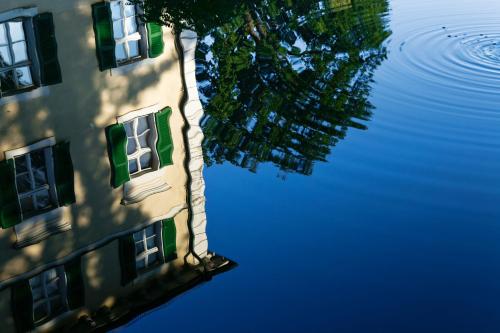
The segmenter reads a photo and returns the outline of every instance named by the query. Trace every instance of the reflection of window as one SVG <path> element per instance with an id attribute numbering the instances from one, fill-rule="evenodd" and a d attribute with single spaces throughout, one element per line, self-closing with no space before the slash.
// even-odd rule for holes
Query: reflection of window
<path id="1" fill-rule="evenodd" d="M 163 52 L 164 47 L 162 26 L 155 23 L 143 23 L 140 18 L 141 12 L 141 7 L 133 3 L 133 1 L 115 0 L 108 1 L 95 3 L 92 7 L 93 20 L 96 43 L 96 50 L 99 63 L 99 67 L 101 71 L 123 65 L 146 58 L 154 58 L 160 56 Z"/>
<path id="2" fill-rule="evenodd" d="M 0 24 L 0 79 L 2 92 L 8 92 L 33 86 L 33 84 L 30 67 L 31 63 L 28 57 L 26 38 L 24 31 L 23 23 L 20 19 L 14 21 L 6 22 Z"/>
<path id="3" fill-rule="evenodd" d="M 40 324 L 49 320 L 66 311 L 67 309 L 66 294 L 66 283 L 64 270 L 60 267 L 47 270 L 29 280 L 33 299 L 33 317 L 35 325 Z"/>
<path id="4" fill-rule="evenodd" d="M 148 116 L 142 116 L 125 123 L 124 124 L 127 135 L 127 155 L 129 168 L 129 172 L 132 177 L 139 173 L 144 172 L 153 168 L 153 157 L 155 146 L 155 128 L 154 117 Z"/>
<path id="5" fill-rule="evenodd" d="M 118 63 L 130 60 L 136 57 L 140 56 L 139 47 L 139 41 L 141 38 L 141 34 L 139 33 L 136 15 L 136 9 L 134 4 L 128 1 L 119 1 L 115 0 L 110 2 L 111 13 L 113 24 L 113 34 L 115 41 L 115 56 Z"/>
<path id="6" fill-rule="evenodd" d="M 60 83 L 62 79 L 59 63 L 57 57 L 57 48 L 52 13 L 37 14 L 37 7 L 25 8 L 2 13 L 2 22 L 0 22 L 0 92 L 1 96 L 22 92 L 42 86 Z"/>
<path id="7" fill-rule="evenodd" d="M 23 217 L 26 218 L 35 215 L 39 212 L 52 208 L 55 204 L 55 197 L 53 168 L 48 162 L 52 157 L 51 148 L 40 149 L 15 158 L 16 185 L 22 213 Z"/>
<path id="8" fill-rule="evenodd" d="M 126 235 L 120 238 L 119 243 L 119 250 L 122 279 L 122 285 L 125 285 L 135 280 L 138 276 L 143 275 L 155 267 L 173 260 L 177 259 L 176 226 L 173 217 L 165 220 L 159 221 L 140 230 Z"/>
<path id="9" fill-rule="evenodd" d="M 136 267 L 139 272 L 151 267 L 159 263 L 161 258 L 160 248 L 161 236 L 161 232 L 159 229 L 160 224 L 156 223 L 158 224 L 148 226 L 148 227 L 133 234 L 133 238 L 135 243 L 136 257 Z"/>

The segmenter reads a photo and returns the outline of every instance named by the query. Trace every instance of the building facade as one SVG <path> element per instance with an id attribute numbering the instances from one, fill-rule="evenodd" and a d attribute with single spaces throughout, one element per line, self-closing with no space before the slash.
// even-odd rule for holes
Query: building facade
<path id="1" fill-rule="evenodd" d="M 164 301 L 206 278 L 232 266 L 231 262 L 208 251 L 204 202 L 203 161 L 201 150 L 202 133 L 198 124 L 203 112 L 197 95 L 194 58 L 196 35 L 187 31 L 176 37 L 167 27 L 140 21 L 141 8 L 126 1 L 50 0 L 5 0 L 0 3 L 0 224 L 2 228 L 0 232 L 0 312 L 5 319 L 2 332 L 79 330 L 86 331 L 102 329 L 120 323 L 158 301 Z"/>

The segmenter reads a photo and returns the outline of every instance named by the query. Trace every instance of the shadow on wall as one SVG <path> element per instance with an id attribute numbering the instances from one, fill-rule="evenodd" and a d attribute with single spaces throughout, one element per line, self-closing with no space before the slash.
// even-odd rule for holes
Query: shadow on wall
<path id="1" fill-rule="evenodd" d="M 118 112 L 118 106 L 129 105 L 133 111 L 144 88 L 158 83 L 159 78 L 158 73 L 167 71 L 173 68 L 177 59 L 173 59 L 135 68 L 123 76 L 114 72 L 98 72 L 98 63 L 95 52 L 95 44 L 89 5 L 88 10 L 66 12 L 53 15 L 58 45 L 58 57 L 61 64 L 63 83 L 49 87 L 49 95 L 25 101 L 5 104 L 0 109 L 0 132 L 3 138 L 9 137 L 14 146 L 1 148 L 7 150 L 21 147 L 53 135 L 57 141 L 69 140 L 71 144 L 71 152 L 74 168 L 77 203 L 71 207 L 73 230 L 52 236 L 41 243 L 18 250 L 2 249 L 3 253 L 15 254 L 4 261 L 3 272 L 18 271 L 20 266 L 37 267 L 42 259 L 46 263 L 67 255 L 85 244 L 86 240 L 98 238 L 94 234 L 105 235 L 117 230 L 117 226 L 122 225 L 125 220 L 144 221 L 151 218 L 132 206 L 125 208 L 120 205 L 115 193 L 110 184 L 110 172 L 104 127 L 113 123 Z M 0 231 L 1 244 L 12 244 L 13 229 Z M 120 79 L 113 79 L 118 74 Z"/>

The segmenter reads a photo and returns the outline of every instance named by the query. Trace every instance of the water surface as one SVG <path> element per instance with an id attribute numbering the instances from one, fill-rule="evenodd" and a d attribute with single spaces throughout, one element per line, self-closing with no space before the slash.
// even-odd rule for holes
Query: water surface
<path id="1" fill-rule="evenodd" d="M 352 76 L 335 82 L 349 94 L 331 91 L 350 100 L 351 108 L 344 110 L 325 97 L 302 115 L 292 105 L 296 96 L 287 94 L 289 87 L 272 85 L 265 90 L 283 98 L 267 105 L 262 96 L 252 101 L 253 90 L 239 92 L 235 100 L 253 102 L 228 108 L 225 118 L 216 113 L 222 110 L 214 101 L 222 91 L 206 91 L 202 68 L 199 77 L 200 89 L 207 96 L 205 128 L 207 162 L 211 165 L 206 171 L 209 246 L 239 262 L 239 267 L 131 324 L 124 331 L 164 330 L 198 332 L 500 332 L 500 97 L 500 2 L 493 0 L 462 1 L 394 0 L 361 30 L 355 22 L 348 29 L 364 32 L 345 50 L 332 50 L 340 57 L 368 50 L 377 56 L 369 68 L 363 68 L 361 85 L 351 91 L 343 83 L 352 81 Z M 251 118 L 272 107 L 284 117 L 288 133 L 309 120 L 306 115 L 315 114 L 329 120 L 330 127 L 340 131 L 319 137 L 272 141 L 268 121 L 260 121 L 268 131 L 253 135 Z M 360 23 L 366 9 L 354 6 L 336 14 Z M 234 144 L 224 133 L 245 127 L 244 136 L 235 135 Z M 230 113 L 242 108 L 242 120 Z M 258 154 L 266 147 L 277 154 Z M 249 142 L 257 146 L 248 148 L 240 142 Z M 353 64 L 359 74 L 361 64 Z M 387 35 L 373 36 L 384 31 Z"/>

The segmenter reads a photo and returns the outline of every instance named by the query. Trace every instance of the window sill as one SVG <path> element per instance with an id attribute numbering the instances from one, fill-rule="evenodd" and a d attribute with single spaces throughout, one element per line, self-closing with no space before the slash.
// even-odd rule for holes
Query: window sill
<path id="1" fill-rule="evenodd" d="M 39 98 L 44 96 L 48 96 L 50 93 L 50 88 L 47 86 L 43 87 L 40 87 L 32 89 L 28 91 L 16 94 L 5 96 L 0 99 L 0 105 L 5 105 L 10 103 L 27 101 L 33 99 Z"/>
<path id="2" fill-rule="evenodd" d="M 132 179 L 123 185 L 123 198 L 121 204 L 126 205 L 137 203 L 143 200 L 149 196 L 158 193 L 165 192 L 171 188 L 164 179 L 164 169 L 159 170 L 147 173 L 139 177 Z"/>
<path id="3" fill-rule="evenodd" d="M 37 243 L 55 234 L 67 231 L 71 229 L 71 223 L 65 220 L 65 216 L 69 213 L 70 207 L 60 207 L 46 213 L 32 217 L 13 227 L 16 234 L 17 240 L 15 244 L 15 248 L 20 248 Z"/>

